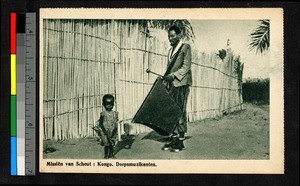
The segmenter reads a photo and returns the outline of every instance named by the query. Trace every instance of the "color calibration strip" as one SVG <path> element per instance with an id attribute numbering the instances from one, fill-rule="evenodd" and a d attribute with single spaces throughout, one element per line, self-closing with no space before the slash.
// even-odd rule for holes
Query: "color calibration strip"
<path id="1" fill-rule="evenodd" d="M 21 14 L 17 13 L 11 13 L 11 175 L 35 175 L 35 62 L 36 64 L 35 57 L 35 13 L 26 13 Z"/>
<path id="2" fill-rule="evenodd" d="M 16 127 L 17 123 L 17 111 L 16 106 L 17 108 L 16 95 L 16 90 L 17 86 L 16 79 L 17 72 L 16 65 L 16 28 L 17 14 L 15 13 L 11 13 L 11 26 L 10 30 L 11 36 L 11 48 L 10 52 L 11 64 L 11 175 L 17 175 L 17 131 Z"/>

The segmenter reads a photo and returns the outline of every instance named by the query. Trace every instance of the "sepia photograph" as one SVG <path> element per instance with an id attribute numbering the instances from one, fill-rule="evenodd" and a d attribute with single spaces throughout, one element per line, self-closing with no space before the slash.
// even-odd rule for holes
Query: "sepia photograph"
<path id="1" fill-rule="evenodd" d="M 283 71 L 283 11 L 279 8 L 248 8 L 208 9 L 202 8 L 186 9 L 47 9 L 41 8 L 40 13 L 40 58 L 39 71 L 40 83 L 39 150 L 40 172 L 73 173 L 233 173 L 284 174 Z"/>

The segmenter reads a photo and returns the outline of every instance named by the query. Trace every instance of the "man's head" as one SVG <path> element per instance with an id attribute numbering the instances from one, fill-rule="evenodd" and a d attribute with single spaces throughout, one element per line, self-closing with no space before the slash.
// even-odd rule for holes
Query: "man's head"
<path id="1" fill-rule="evenodd" d="M 110 109 L 111 111 L 114 105 L 114 96 L 110 94 L 107 94 L 103 96 L 102 103 L 106 110 L 110 111 Z"/>
<path id="2" fill-rule="evenodd" d="M 171 45 L 172 46 L 176 46 L 179 41 L 180 41 L 181 37 L 181 30 L 176 26 L 171 26 L 168 31 L 168 38 Z"/>

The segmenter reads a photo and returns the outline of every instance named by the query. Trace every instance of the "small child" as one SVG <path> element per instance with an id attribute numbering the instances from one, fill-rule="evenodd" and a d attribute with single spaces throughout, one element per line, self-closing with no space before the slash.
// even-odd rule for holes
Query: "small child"
<path id="1" fill-rule="evenodd" d="M 104 94 L 102 101 L 102 105 L 104 106 L 105 110 L 100 113 L 99 126 L 101 130 L 100 134 L 101 133 L 100 137 L 101 139 L 101 143 L 104 147 L 104 158 L 106 159 L 111 158 L 115 158 L 114 153 L 114 147 L 117 140 L 117 136 L 118 118 L 118 112 L 112 110 L 114 106 L 114 96 L 110 94 L 106 94 L 105 96 Z M 96 130 L 96 126 L 95 129 L 93 130 Z"/>

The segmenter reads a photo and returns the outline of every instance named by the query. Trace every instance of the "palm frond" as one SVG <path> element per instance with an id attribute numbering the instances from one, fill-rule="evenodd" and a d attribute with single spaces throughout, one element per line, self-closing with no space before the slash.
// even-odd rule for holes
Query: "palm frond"
<path id="1" fill-rule="evenodd" d="M 149 20 L 148 22 L 151 27 L 158 28 L 165 30 L 166 30 L 170 29 L 168 28 L 174 25 L 179 27 L 182 31 L 182 36 L 186 39 L 192 41 L 193 43 L 195 39 L 195 35 L 192 27 L 190 22 L 187 20 Z"/>
<path id="2" fill-rule="evenodd" d="M 268 20 L 259 20 L 260 24 L 258 28 L 252 33 L 250 34 L 251 40 L 250 45 L 249 43 L 250 50 L 252 50 L 256 48 L 256 53 L 259 51 L 261 53 L 268 50 L 270 46 L 270 21 Z"/>

